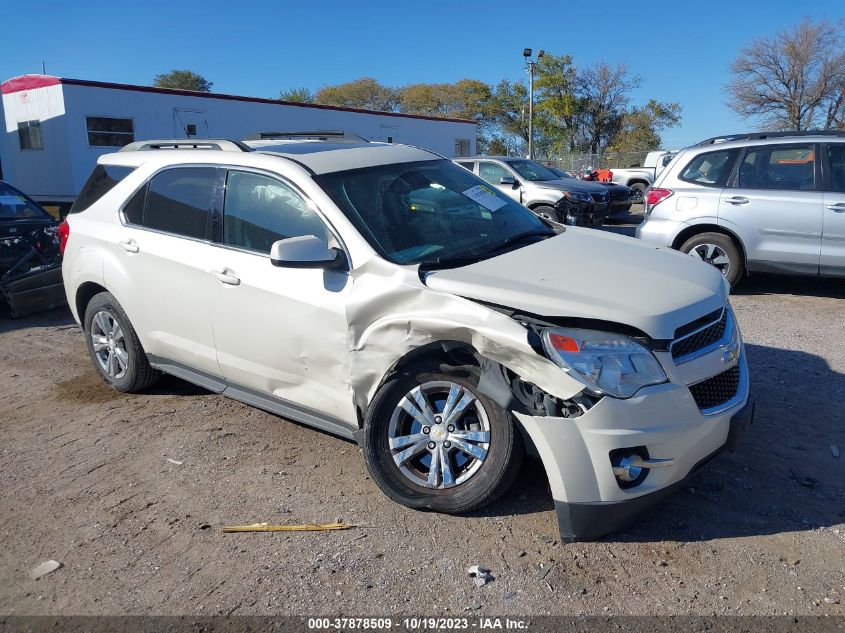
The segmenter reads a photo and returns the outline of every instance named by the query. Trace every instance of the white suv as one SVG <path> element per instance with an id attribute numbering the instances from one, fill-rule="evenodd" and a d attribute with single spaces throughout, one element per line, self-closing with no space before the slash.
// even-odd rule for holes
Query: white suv
<path id="1" fill-rule="evenodd" d="M 729 288 L 718 271 L 689 257 L 623 237 L 570 226 L 558 235 L 527 210 L 471 173 L 435 153 L 407 146 L 364 142 L 263 140 L 246 143 L 208 140 L 136 143 L 117 153 L 101 157 L 62 228 L 63 272 L 69 305 L 83 329 L 94 367 L 106 383 L 123 392 L 143 390 L 164 371 L 241 401 L 358 442 L 375 483 L 393 499 L 410 507 L 456 513 L 482 507 L 503 493 L 512 482 L 526 449 L 543 458 L 564 539 L 598 537 L 678 485 L 734 438 L 753 416 L 743 344 L 727 298 Z"/>

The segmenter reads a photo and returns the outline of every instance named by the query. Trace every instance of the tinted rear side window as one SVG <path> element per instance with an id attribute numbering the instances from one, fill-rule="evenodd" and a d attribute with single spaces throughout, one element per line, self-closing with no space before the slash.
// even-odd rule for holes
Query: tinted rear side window
<path id="1" fill-rule="evenodd" d="M 148 186 L 143 217 L 143 226 L 153 229 L 199 239 L 209 239 L 210 234 L 212 199 L 219 172 L 216 168 L 198 167 L 187 167 L 167 170 L 154 176 Z"/>
<path id="2" fill-rule="evenodd" d="M 108 165 L 97 165 L 83 186 L 81 191 L 68 213 L 72 214 L 82 212 L 91 206 L 135 169 L 131 167 Z"/>
<path id="3" fill-rule="evenodd" d="M 679 176 L 681 180 L 705 186 L 724 187 L 728 180 L 738 153 L 738 149 L 730 149 L 703 153 L 696 156 L 688 163 Z"/>

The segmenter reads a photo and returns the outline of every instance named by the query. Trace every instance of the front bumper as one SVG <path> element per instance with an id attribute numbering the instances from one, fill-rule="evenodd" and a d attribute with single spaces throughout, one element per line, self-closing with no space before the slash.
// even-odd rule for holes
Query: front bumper
<path id="1" fill-rule="evenodd" d="M 570 541 L 596 538 L 617 529 L 642 510 L 663 498 L 681 485 L 712 457 L 726 447 L 733 449 L 738 432 L 750 423 L 754 408 L 749 396 L 746 359 L 743 352 L 738 362 L 743 376 L 740 389 L 728 407 L 707 415 L 700 410 L 687 386 L 691 381 L 677 381 L 649 387 L 627 400 L 604 397 L 580 416 L 571 418 L 539 417 L 515 413 L 543 461 L 554 499 L 562 539 Z M 643 446 L 652 460 L 673 459 L 672 466 L 651 470 L 642 482 L 633 487 L 621 488 L 614 474 L 610 454 L 618 449 L 631 449 Z M 721 351 L 705 359 L 705 364 L 721 362 Z"/>
<path id="2" fill-rule="evenodd" d="M 684 478 L 656 491 L 627 501 L 587 503 L 571 503 L 555 500 L 555 509 L 561 537 L 564 541 L 587 540 L 595 539 L 620 529 L 646 510 L 675 492 L 681 488 L 714 458 L 726 448 L 732 452 L 735 450 L 739 435 L 754 421 L 755 403 L 751 400 L 730 418 L 726 443 L 696 463 Z"/>

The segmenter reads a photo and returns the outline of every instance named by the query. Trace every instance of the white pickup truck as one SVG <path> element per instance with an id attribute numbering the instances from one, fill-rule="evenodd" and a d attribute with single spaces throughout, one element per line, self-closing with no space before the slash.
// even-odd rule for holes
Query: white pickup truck
<path id="1" fill-rule="evenodd" d="M 657 150 L 648 153 L 642 167 L 611 169 L 612 175 L 612 182 L 627 186 L 635 191 L 635 203 L 643 202 L 646 188 L 651 186 L 657 176 L 671 161 L 677 153 L 676 151 Z"/>

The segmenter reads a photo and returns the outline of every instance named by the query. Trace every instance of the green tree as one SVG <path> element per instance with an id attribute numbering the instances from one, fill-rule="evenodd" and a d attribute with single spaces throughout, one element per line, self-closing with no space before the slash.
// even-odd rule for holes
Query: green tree
<path id="1" fill-rule="evenodd" d="M 201 92 L 210 92 L 213 82 L 209 81 L 204 77 L 192 71 L 185 69 L 176 69 L 168 72 L 156 75 L 154 79 L 154 86 L 162 88 L 187 90 Z"/>
<path id="2" fill-rule="evenodd" d="M 661 146 L 661 132 L 665 129 L 674 127 L 680 124 L 682 106 L 677 103 L 662 103 L 652 99 L 647 102 L 644 107 L 635 107 L 622 115 L 618 131 L 611 140 L 607 147 L 607 152 L 618 153 L 628 153 L 656 149 Z"/>
<path id="3" fill-rule="evenodd" d="M 317 91 L 314 97 L 314 102 L 320 104 L 383 111 L 394 111 L 398 110 L 399 100 L 397 90 L 390 87 L 381 85 L 378 81 L 371 77 L 366 77 L 334 86 L 326 86 Z"/>
<path id="4" fill-rule="evenodd" d="M 561 153 L 565 150 L 574 151 L 579 137 L 581 120 L 584 108 L 584 100 L 577 94 L 578 78 L 571 55 L 556 56 L 547 54 L 538 63 L 538 75 L 535 81 L 535 114 L 536 148 L 543 154 Z"/>
<path id="5" fill-rule="evenodd" d="M 492 110 L 491 117 L 496 129 L 491 139 L 496 138 L 503 144 L 507 151 L 498 153 L 511 154 L 524 154 L 528 138 L 528 90 L 523 84 L 514 82 L 504 79 L 498 83 L 493 91 L 491 106 Z"/>
<path id="6" fill-rule="evenodd" d="M 299 103 L 312 103 L 314 100 L 314 95 L 308 88 L 300 87 L 281 91 L 278 98 L 279 100 L 283 101 Z"/>
<path id="7" fill-rule="evenodd" d="M 749 47 L 742 49 L 729 68 L 733 77 L 726 88 L 731 97 L 727 105 L 743 116 L 758 120 L 768 129 L 806 130 L 821 126 L 827 129 L 841 127 L 845 122 L 845 48 L 840 33 L 845 21 L 835 24 L 826 20 L 815 22 L 806 19 L 789 31 L 783 31 L 772 37 L 754 40 Z"/>

